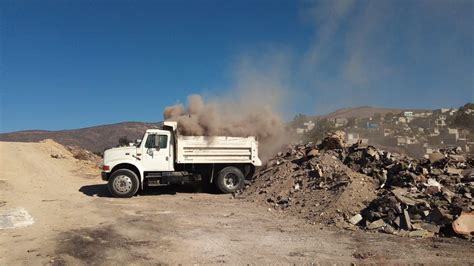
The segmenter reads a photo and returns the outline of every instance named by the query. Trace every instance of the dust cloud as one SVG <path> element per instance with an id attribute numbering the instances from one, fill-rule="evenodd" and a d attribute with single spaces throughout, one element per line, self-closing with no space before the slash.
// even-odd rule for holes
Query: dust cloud
<path id="1" fill-rule="evenodd" d="M 280 116 L 274 109 L 269 101 L 273 97 L 263 95 L 259 95 L 255 91 L 247 94 L 241 94 L 236 97 L 221 98 L 206 102 L 201 95 L 192 95 L 188 96 L 187 105 L 178 104 L 165 108 L 164 113 L 164 119 L 178 121 L 178 134 L 182 135 L 201 136 L 229 136 L 242 137 L 255 136 L 259 142 L 259 146 L 260 156 L 262 160 L 269 157 L 274 152 L 282 147 L 288 140 L 284 123 Z"/>

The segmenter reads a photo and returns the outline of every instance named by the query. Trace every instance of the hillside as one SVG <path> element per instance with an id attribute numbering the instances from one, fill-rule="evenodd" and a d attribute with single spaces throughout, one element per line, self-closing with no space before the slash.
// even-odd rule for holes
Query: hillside
<path id="1" fill-rule="evenodd" d="M 376 107 L 366 106 L 359 106 L 361 107 L 342 108 L 330 113 L 324 115 L 316 116 L 316 118 L 323 119 L 346 118 L 366 118 L 373 117 L 377 112 L 383 116 L 388 113 L 397 114 L 408 110 L 418 112 L 427 110 L 415 109 L 411 109 L 389 108 Z"/>
<path id="2" fill-rule="evenodd" d="M 75 145 L 93 152 L 101 152 L 107 148 L 116 146 L 120 137 L 126 136 L 128 139 L 133 140 L 141 137 L 146 129 L 154 126 L 155 124 L 151 123 L 137 122 L 124 122 L 122 123 L 112 124 L 76 129 L 55 131 L 35 130 L 31 130 L 0 134 L 0 141 L 27 142 L 37 142 L 46 139 L 52 139 L 64 145 Z"/>

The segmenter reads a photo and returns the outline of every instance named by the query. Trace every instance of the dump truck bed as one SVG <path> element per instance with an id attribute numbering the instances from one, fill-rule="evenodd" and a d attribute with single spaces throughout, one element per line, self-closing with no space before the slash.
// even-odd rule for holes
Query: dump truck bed
<path id="1" fill-rule="evenodd" d="M 258 156 L 258 144 L 254 137 L 238 137 L 216 136 L 211 137 L 205 136 L 177 136 L 176 143 L 176 162 L 182 164 L 198 164 L 221 163 L 248 163 L 257 166 L 261 166 L 261 162 Z"/>

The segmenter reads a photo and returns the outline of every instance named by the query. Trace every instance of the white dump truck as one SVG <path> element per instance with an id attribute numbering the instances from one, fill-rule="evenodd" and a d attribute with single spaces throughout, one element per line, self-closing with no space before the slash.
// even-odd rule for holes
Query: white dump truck
<path id="1" fill-rule="evenodd" d="M 131 197 L 145 186 L 159 186 L 171 184 L 179 184 L 204 182 L 214 184 L 222 193 L 231 193 L 242 188 L 244 184 L 244 180 L 253 176 L 256 167 L 261 165 L 261 161 L 258 156 L 258 143 L 255 137 L 201 136 L 182 136 L 177 133 L 177 122 L 171 121 L 163 121 L 157 129 L 148 129 L 140 142 L 133 146 L 108 149 L 104 152 L 103 163 L 102 179 L 108 182 L 108 188 L 115 197 Z"/>

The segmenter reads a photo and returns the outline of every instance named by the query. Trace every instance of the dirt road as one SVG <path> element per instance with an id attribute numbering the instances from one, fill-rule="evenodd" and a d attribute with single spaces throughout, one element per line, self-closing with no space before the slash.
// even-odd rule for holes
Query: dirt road
<path id="1" fill-rule="evenodd" d="M 61 146 L 49 141 L 43 143 L 14 143 L 0 142 L 0 223 L 4 228 L 0 230 L 0 265 L 43 264 L 63 265 L 68 264 L 80 265 L 151 264 L 158 263 L 181 264 L 248 264 L 277 264 L 318 262 L 367 263 L 380 262 L 399 263 L 416 262 L 446 264 L 474 262 L 473 244 L 465 240 L 455 239 L 410 239 L 393 236 L 358 232 L 339 231 L 306 224 L 304 221 L 272 212 L 244 200 L 231 199 L 229 195 L 197 194 L 182 188 L 152 188 L 131 199 L 111 199 L 95 168 L 75 158 Z M 59 154 L 60 159 L 52 158 L 50 154 Z"/>

